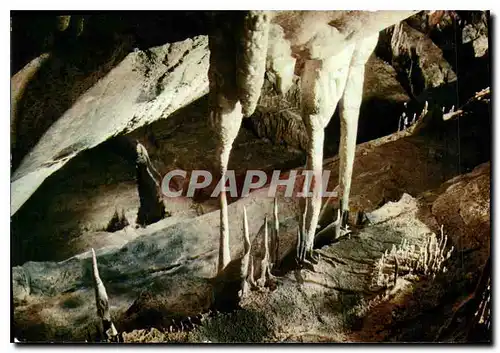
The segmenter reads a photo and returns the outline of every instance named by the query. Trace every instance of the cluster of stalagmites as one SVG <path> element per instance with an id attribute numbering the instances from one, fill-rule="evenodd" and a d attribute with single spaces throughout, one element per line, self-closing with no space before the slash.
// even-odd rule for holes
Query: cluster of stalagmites
<path id="1" fill-rule="evenodd" d="M 414 244 L 410 244 L 407 239 L 403 239 L 401 244 L 398 246 L 393 245 L 391 251 L 386 251 L 376 263 L 373 280 L 378 287 L 388 287 L 391 283 L 396 284 L 398 276 L 431 276 L 433 279 L 439 273 L 448 271 L 444 264 L 450 258 L 454 249 L 453 245 L 448 251 L 447 248 L 448 236 L 444 234 L 443 225 L 440 230 L 440 235 L 439 239 L 433 232 L 426 238 L 424 244 L 418 247 Z"/>

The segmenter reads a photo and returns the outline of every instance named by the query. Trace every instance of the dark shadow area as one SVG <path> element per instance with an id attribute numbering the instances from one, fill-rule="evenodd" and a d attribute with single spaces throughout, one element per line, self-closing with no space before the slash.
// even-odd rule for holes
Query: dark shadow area
<path id="1" fill-rule="evenodd" d="M 414 343 L 425 342 L 448 343 L 482 343 L 491 344 L 491 330 L 485 330 L 485 327 L 478 327 L 473 330 L 469 330 L 474 317 L 475 308 L 467 310 L 461 310 L 458 316 L 451 326 L 448 326 L 457 308 L 458 303 L 465 299 L 476 287 L 477 279 L 468 278 L 458 262 L 460 256 L 455 255 L 447 264 L 448 272 L 438 274 L 434 279 L 427 277 L 413 284 L 412 291 L 403 295 L 399 300 L 398 305 L 394 302 L 383 302 L 375 306 L 361 319 L 356 322 L 353 332 L 355 339 L 365 342 L 410 342 Z M 384 322 L 384 327 L 374 326 L 377 322 Z M 464 259 L 468 260 L 466 255 Z"/>
<path id="2" fill-rule="evenodd" d="M 144 50 L 151 47 L 184 40 L 200 34 L 206 34 L 205 12 L 199 11 L 130 12 L 117 11 L 103 12 L 68 12 L 75 18 L 83 18 L 83 29 L 80 34 L 71 25 L 64 31 L 58 31 L 56 16 L 62 14 L 53 12 L 12 11 L 11 16 L 12 27 L 11 34 L 11 76 L 30 61 L 43 53 L 50 53 L 49 57 L 26 85 L 23 94 L 19 97 L 14 119 L 15 142 L 12 146 L 12 171 L 16 170 L 24 157 L 35 145 L 48 128 L 67 110 L 72 106 L 79 97 L 101 79 L 129 53 L 135 48 Z"/>
<path id="3" fill-rule="evenodd" d="M 123 209 L 119 215 L 118 210 L 115 210 L 115 212 L 112 217 L 107 226 L 105 229 L 106 232 L 114 232 L 122 229 L 129 225 L 129 223 L 124 214 Z"/>
<path id="4" fill-rule="evenodd" d="M 108 144 L 104 143 L 96 148 L 82 152 L 66 164 L 62 169 L 48 177 L 32 196 L 11 218 L 12 266 L 21 265 L 26 261 L 51 261 L 64 260 L 67 255 L 65 249 L 69 240 L 86 229 L 84 222 L 86 209 L 91 208 L 99 194 L 96 190 L 100 188 L 125 182 L 133 182 L 135 178 L 135 166 L 108 149 Z"/>
<path id="5" fill-rule="evenodd" d="M 377 99 L 363 100 L 360 110 L 360 117 L 358 123 L 358 127 L 357 144 L 363 143 L 384 136 L 386 136 L 398 131 L 398 126 L 401 114 L 405 111 L 403 104 L 387 100 Z M 338 155 L 340 139 L 340 116 L 337 109 L 325 130 L 324 158 L 329 158 Z"/>
<path id="6" fill-rule="evenodd" d="M 183 40 L 208 33 L 207 19 L 209 14 L 205 11 L 171 11 L 29 11 L 11 11 L 11 76 L 31 60 L 46 51 L 54 51 L 67 54 L 79 46 L 84 45 L 90 49 L 94 46 L 99 46 L 98 41 L 105 39 L 106 35 L 119 36 L 132 36 L 133 45 L 142 50 L 152 47 Z M 58 21 L 57 16 L 66 15 L 83 18 L 83 29 L 79 36 L 74 21 L 70 21 L 69 27 L 63 31 L 58 30 Z M 98 40 L 92 44 L 91 39 Z M 103 34 L 103 39 L 98 35 Z"/>
<path id="7" fill-rule="evenodd" d="M 11 171 L 15 171 L 24 157 L 36 144 L 48 128 L 67 111 L 84 92 L 90 88 L 102 78 L 132 50 L 132 39 L 123 34 L 117 34 L 113 26 L 114 20 L 97 17 L 89 17 L 85 23 L 85 28 L 81 35 L 70 40 L 65 38 L 46 48 L 42 46 L 45 52 L 50 52 L 50 56 L 43 64 L 33 78 L 27 82 L 23 93 L 18 101 L 16 115 L 13 122 L 15 126 L 15 143 L 12 147 L 12 167 Z M 21 60 L 20 55 L 25 55 L 30 49 L 36 56 L 42 53 L 36 49 L 26 47 L 23 36 L 29 36 L 35 31 L 38 21 L 45 20 L 44 14 L 40 20 L 40 14 L 24 13 L 15 12 L 12 21 L 22 27 L 27 20 L 30 24 L 27 28 L 27 33 L 18 33 L 13 28 L 12 41 L 13 58 L 12 67 L 16 67 L 16 60 Z M 34 16 L 34 23 L 29 22 Z"/>

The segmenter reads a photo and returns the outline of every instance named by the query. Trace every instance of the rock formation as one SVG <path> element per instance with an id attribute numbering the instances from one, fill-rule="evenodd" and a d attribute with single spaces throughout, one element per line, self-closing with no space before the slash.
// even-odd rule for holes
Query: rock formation
<path id="1" fill-rule="evenodd" d="M 210 12 L 185 12 L 116 17 L 113 13 L 56 19 L 13 12 L 11 224 L 13 316 L 12 337 L 20 341 L 231 342 L 491 342 L 491 189 L 491 115 L 487 12 L 451 11 L 422 12 L 382 32 L 374 52 L 367 61 L 349 205 L 349 232 L 335 240 L 335 227 L 339 218 L 338 198 L 322 198 L 314 249 L 320 255 L 316 266 L 296 266 L 297 249 L 302 252 L 304 221 L 304 198 L 294 197 L 306 181 L 303 174 L 309 139 L 302 115 L 300 87 L 304 84 L 293 70 L 286 50 L 273 39 L 284 35 L 274 26 L 269 34 L 265 76 L 260 76 L 262 66 L 236 72 L 237 83 L 261 77 L 263 90 L 257 102 L 254 90 L 241 91 L 247 112 L 256 109 L 236 134 L 227 168 L 234 171 L 239 193 L 248 170 L 261 170 L 269 177 L 279 168 L 282 179 L 298 173 L 292 197 L 285 197 L 280 187 L 276 198 L 268 197 L 269 182 L 242 199 L 228 194 L 229 265 L 218 275 L 220 204 L 211 196 L 215 182 L 189 197 L 163 198 L 160 193 L 161 177 L 173 170 L 221 172 L 214 161 L 218 140 L 209 119 L 208 77 Z M 340 127 L 336 112 L 325 129 L 323 169 L 330 172 L 327 191 L 338 191 Z M 236 41 L 231 44 L 249 58 L 263 48 L 246 46 L 250 41 Z M 190 179 L 176 176 L 169 185 L 185 194 Z M 267 22 L 243 21 L 241 30 L 252 27 L 255 37 Z"/>

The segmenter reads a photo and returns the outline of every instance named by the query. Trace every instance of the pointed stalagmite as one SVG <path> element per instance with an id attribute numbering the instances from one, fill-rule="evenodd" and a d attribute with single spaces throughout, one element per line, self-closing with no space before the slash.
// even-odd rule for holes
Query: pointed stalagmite
<path id="1" fill-rule="evenodd" d="M 308 212 L 308 203 L 306 199 L 303 215 L 302 213 L 301 217 L 301 221 L 300 223 L 301 229 L 299 229 L 300 236 L 299 251 L 299 256 L 298 258 L 299 262 L 304 262 L 306 253 L 306 216 Z"/>
<path id="2" fill-rule="evenodd" d="M 251 266 L 250 259 L 251 245 L 249 236 L 247 215 L 245 206 L 243 208 L 243 222 L 244 244 L 244 254 L 241 263 L 241 297 L 245 295 L 248 291 L 251 280 L 249 281 L 250 274 L 253 276 L 250 272 L 250 264 Z"/>
<path id="3" fill-rule="evenodd" d="M 91 251 L 92 255 L 92 270 L 96 301 L 97 313 L 102 320 L 103 330 L 104 337 L 107 337 L 108 341 L 114 341 L 118 337 L 118 333 L 111 319 L 111 316 L 109 308 L 109 302 L 106 290 L 104 285 L 99 275 L 96 257 L 94 249 L 92 247 Z"/>
<path id="4" fill-rule="evenodd" d="M 193 329 L 194 327 L 193 320 L 192 322 L 191 317 L 188 316 L 187 321 L 187 326 L 189 329 Z"/>
<path id="5" fill-rule="evenodd" d="M 263 258 L 261 262 L 261 273 L 258 285 L 262 287 L 264 287 L 267 281 L 267 277 L 269 273 L 269 265 L 270 267 L 269 260 L 269 250 L 268 223 L 268 219 L 266 214 L 264 224 L 264 254 Z"/>
<path id="6" fill-rule="evenodd" d="M 278 210 L 278 206 L 277 197 L 275 197 L 274 202 L 273 212 L 274 220 L 274 230 L 272 239 L 271 254 L 272 258 L 271 259 L 271 263 L 272 267 L 274 267 L 278 265 L 279 257 L 279 225 Z"/>
<path id="7" fill-rule="evenodd" d="M 254 280 L 254 263 L 253 256 L 250 255 L 249 268 L 248 272 L 247 281 L 253 289 L 254 288 L 256 287 L 256 284 Z"/>
<path id="8" fill-rule="evenodd" d="M 137 141 L 136 148 L 137 155 L 136 160 L 137 187 L 140 201 L 140 205 L 137 216 L 137 224 L 144 226 L 154 223 L 164 218 L 166 213 L 160 186 L 161 175 L 156 170 L 151 162 L 146 148 Z"/>
<path id="9" fill-rule="evenodd" d="M 302 242 L 301 231 L 299 227 L 297 230 L 297 240 L 296 253 L 296 257 L 298 260 L 301 259 L 301 248 Z"/>

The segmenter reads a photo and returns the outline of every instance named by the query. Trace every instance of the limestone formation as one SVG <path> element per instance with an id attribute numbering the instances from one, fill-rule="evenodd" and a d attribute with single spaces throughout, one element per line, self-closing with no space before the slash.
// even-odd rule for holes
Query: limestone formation
<path id="1" fill-rule="evenodd" d="M 11 215 L 15 214 L 18 210 L 43 182 L 48 177 L 84 150 L 93 148 L 113 136 L 130 131 L 159 119 L 167 117 L 177 110 L 206 94 L 208 87 L 207 73 L 209 62 L 208 42 L 206 36 L 199 36 L 191 39 L 148 49 L 148 53 L 140 51 L 131 52 L 106 75 L 93 86 L 79 96 L 75 103 L 53 122 L 37 143 L 12 174 L 11 183 L 12 192 L 11 205 Z M 29 124 L 23 119 L 40 120 L 46 112 L 40 110 L 39 104 L 24 108 L 23 117 L 10 117 L 19 124 Z M 19 82 L 19 91 L 24 89 L 23 83 L 30 79 L 36 69 L 47 59 L 43 55 L 39 60 L 32 63 L 24 70 L 23 77 L 14 77 L 15 82 Z M 21 96 L 22 92 L 11 91 L 12 98 Z M 52 62 L 48 70 L 59 70 Z M 171 64 L 163 65 L 164 61 Z"/>
<path id="2" fill-rule="evenodd" d="M 248 103 L 248 97 L 256 97 L 255 93 L 249 94 L 240 92 L 254 92 L 261 89 L 263 81 L 262 64 L 269 55 L 271 66 L 280 81 L 280 90 L 290 86 L 290 65 L 294 65 L 291 56 L 299 59 L 294 68 L 301 75 L 302 115 L 309 139 L 307 150 L 307 169 L 313 171 L 312 196 L 306 200 L 308 211 L 304 218 L 306 229 L 301 240 L 305 249 L 299 251 L 302 255 L 300 262 L 312 260 L 314 239 L 321 206 L 320 190 L 322 170 L 324 131 L 339 102 L 341 119 L 340 180 L 341 220 L 345 220 L 347 216 L 358 120 L 364 76 L 364 66 L 376 45 L 379 31 L 402 20 L 416 12 L 390 11 L 365 12 L 361 11 L 333 11 L 329 12 L 313 11 L 288 11 L 255 13 L 251 11 L 241 18 L 221 22 L 209 38 L 211 56 L 209 73 L 210 87 L 210 114 L 218 135 L 217 163 L 223 180 L 226 175 L 232 145 L 244 116 L 253 111 L 253 105 Z M 224 191 L 220 196 L 221 217 L 220 246 L 228 249 L 229 234 L 226 196 Z M 230 261 L 229 250 L 221 250 L 218 268 L 221 272 Z M 239 72 L 255 72 L 248 81 L 238 79 Z M 244 36 L 244 56 L 239 55 L 239 35 Z M 254 28 L 248 26 L 249 20 L 254 16 Z M 268 34 L 268 16 L 272 32 Z M 338 234 L 342 225 L 340 221 L 337 226 Z"/>
<path id="3" fill-rule="evenodd" d="M 143 145 L 137 142 L 137 155 L 136 166 L 138 190 L 140 201 L 140 206 L 137 217 L 137 224 L 145 226 L 158 221 L 165 217 L 166 213 L 160 186 L 161 180 L 161 176 L 156 170 L 152 164 L 147 152 L 147 151 Z"/>
<path id="4" fill-rule="evenodd" d="M 454 74 L 449 65 L 437 65 L 423 56 L 439 53 L 415 26 L 398 22 L 411 12 L 311 11 L 248 11 L 235 13 L 217 13 L 209 40 L 200 37 L 162 47 L 136 49 L 127 58 L 68 108 L 49 128 L 12 176 L 13 250 L 23 249 L 12 268 L 13 332 L 16 341 L 238 342 L 445 341 L 477 341 L 491 332 L 490 169 L 489 162 L 462 176 L 462 160 L 477 152 L 464 136 L 484 136 L 469 125 L 470 120 L 484 122 L 488 115 L 482 109 L 475 119 L 466 119 L 475 108 L 489 109 L 490 89 L 485 86 L 468 101 L 442 107 L 426 97 Z M 173 167 L 209 169 L 214 150 L 216 170 L 224 180 L 234 168 L 245 171 L 253 168 L 282 169 L 282 176 L 292 176 L 303 160 L 289 167 L 283 155 L 288 143 L 281 131 L 298 127 L 293 140 L 307 152 L 307 171 L 297 182 L 312 185 L 312 196 L 283 197 L 281 188 L 272 201 L 266 184 L 240 200 L 222 193 L 219 201 L 179 197 L 164 202 L 160 188 L 162 174 Z M 396 23 L 391 33 L 395 51 L 399 50 L 399 73 L 419 67 L 424 92 L 415 108 L 404 107 L 396 133 L 356 146 L 358 120 L 367 65 L 386 71 L 387 76 L 374 75 L 373 80 L 396 75 L 392 65 L 370 56 L 377 41 L 378 31 Z M 255 112 L 254 118 L 274 104 L 278 113 L 264 118 L 287 117 L 274 125 L 267 121 L 259 129 L 276 136 L 278 162 L 259 154 L 272 144 L 255 138 L 249 130 L 239 130 L 242 119 Z M 51 67 L 54 52 L 32 62 L 13 79 L 13 122 L 20 109 L 16 104 L 42 65 Z M 339 106 L 341 133 L 338 156 L 324 160 L 323 152 L 331 154 L 324 129 Z M 81 16 L 59 16 L 59 31 L 91 30 Z M 206 91 L 209 83 L 209 100 L 202 99 L 183 110 L 167 120 L 127 134 L 139 126 L 164 118 Z M 475 56 L 488 58 L 483 38 L 474 39 L 470 26 L 464 27 Z M 78 154 L 74 164 L 47 180 L 26 206 L 16 212 L 42 181 Z M 333 172 L 326 190 L 339 191 L 339 197 L 322 198 L 322 169 Z M 216 128 L 212 141 L 197 142 L 208 134 L 207 115 Z M 458 137 L 459 165 L 450 145 L 449 137 Z M 399 91 L 389 100 L 403 102 L 410 98 Z M 420 43 L 404 35 L 417 30 Z M 420 88 L 413 81 L 408 93 L 417 94 Z M 167 208 L 183 215 L 165 218 Z M 179 191 L 188 184 L 174 180 Z M 194 163 L 201 150 L 208 156 Z M 237 166 L 228 164 L 230 156 L 239 162 Z M 265 96 L 269 85 L 276 96 Z M 486 37 L 480 23 L 478 35 Z M 372 112 L 375 125 L 380 114 Z M 15 143 L 16 128 L 10 129 Z M 31 111 L 29 103 L 20 110 Z M 482 156 L 471 159 L 480 164 Z"/>
<path id="5" fill-rule="evenodd" d="M 96 256 L 94 250 L 95 249 L 91 249 L 92 257 L 92 270 L 95 292 L 95 296 L 97 311 L 97 313 L 100 318 L 102 322 L 102 335 L 106 340 L 111 341 L 117 341 L 118 337 L 118 333 L 113 323 L 110 312 L 109 307 L 109 301 L 106 289 L 99 275 L 99 273 Z"/>

